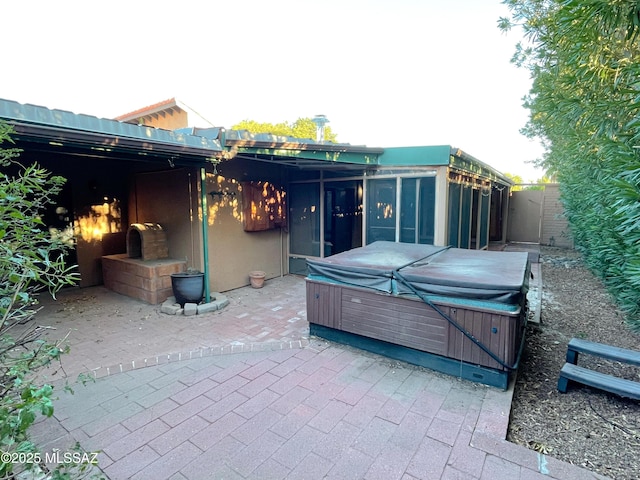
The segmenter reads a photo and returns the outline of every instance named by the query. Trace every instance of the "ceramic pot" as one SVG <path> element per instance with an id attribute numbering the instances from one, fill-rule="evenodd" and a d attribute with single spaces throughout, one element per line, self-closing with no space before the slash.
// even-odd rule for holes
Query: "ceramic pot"
<path id="1" fill-rule="evenodd" d="M 198 304 L 202 299 L 204 292 L 204 273 L 200 272 L 183 272 L 171 274 L 172 289 L 177 303 L 184 307 L 184 303 L 194 303 Z"/>

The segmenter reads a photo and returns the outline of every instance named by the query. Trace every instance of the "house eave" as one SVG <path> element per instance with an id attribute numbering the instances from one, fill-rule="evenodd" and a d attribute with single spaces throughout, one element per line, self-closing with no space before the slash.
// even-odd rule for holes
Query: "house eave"
<path id="1" fill-rule="evenodd" d="M 287 166 L 302 169 L 335 170 L 360 170 L 378 165 L 378 158 L 384 149 L 376 148 L 356 147 L 348 145 L 330 144 L 315 144 L 291 142 L 278 142 L 247 140 L 227 140 L 225 144 L 229 150 L 232 157 L 237 157 Z"/>
<path id="2" fill-rule="evenodd" d="M 219 162 L 219 152 L 182 145 L 150 141 L 135 138 L 111 136 L 93 132 L 72 130 L 62 128 L 9 121 L 15 132 L 11 137 L 19 146 L 25 144 L 40 145 L 39 150 L 45 149 L 51 152 L 58 150 L 62 151 L 66 147 L 71 147 L 77 152 L 83 151 L 89 156 L 105 158 L 119 156 L 123 159 L 143 161 L 164 161 L 171 160 L 175 163 L 186 164 L 202 164 L 210 162 L 215 163 Z"/>
<path id="3" fill-rule="evenodd" d="M 516 184 L 514 182 L 502 173 L 487 164 L 468 154 L 460 149 L 452 147 L 450 154 L 450 167 L 461 169 L 461 170 L 475 174 L 483 178 L 511 187 Z"/>
<path id="4" fill-rule="evenodd" d="M 83 149 L 91 156 L 102 155 L 105 159 L 120 155 L 119 159 L 152 161 L 156 159 L 178 161 L 183 164 L 203 164 L 207 162 L 216 162 L 223 157 L 224 153 L 219 140 L 145 126 L 137 125 L 60 110 L 53 110 L 45 107 L 26 104 L 0 99 L 0 120 L 14 127 L 15 133 L 12 137 L 24 145 L 33 145 L 42 150 L 46 144 L 53 151 L 62 146 L 72 146 L 77 153 L 81 154 Z"/>

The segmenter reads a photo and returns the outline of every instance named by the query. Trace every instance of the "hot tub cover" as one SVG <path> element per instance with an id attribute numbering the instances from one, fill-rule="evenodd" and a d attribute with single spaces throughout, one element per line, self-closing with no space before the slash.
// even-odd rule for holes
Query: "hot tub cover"
<path id="1" fill-rule="evenodd" d="M 518 305 L 527 291 L 530 269 L 527 252 L 500 252 L 442 247 L 432 245 L 412 244 L 380 241 L 322 259 L 307 259 L 310 278 L 323 279 L 396 294 L 412 294 L 416 291 L 422 294 L 442 296 L 461 299 L 479 300 Z"/>
<path id="2" fill-rule="evenodd" d="M 334 281 L 391 293 L 393 289 L 394 272 L 406 266 L 427 258 L 447 248 L 430 245 L 398 243 L 385 241 L 378 241 L 364 247 L 360 247 L 321 259 L 307 259 L 310 276 L 323 277 Z"/>

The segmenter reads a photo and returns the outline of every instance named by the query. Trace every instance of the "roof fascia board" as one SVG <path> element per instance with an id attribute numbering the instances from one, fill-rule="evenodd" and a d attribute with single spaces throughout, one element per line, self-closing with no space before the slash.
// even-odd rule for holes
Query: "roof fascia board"
<path id="1" fill-rule="evenodd" d="M 449 156 L 451 148 L 449 145 L 435 145 L 431 146 L 421 146 L 393 147 L 385 148 L 383 153 L 380 158 L 380 166 L 430 166 L 447 165 L 449 162 Z"/>

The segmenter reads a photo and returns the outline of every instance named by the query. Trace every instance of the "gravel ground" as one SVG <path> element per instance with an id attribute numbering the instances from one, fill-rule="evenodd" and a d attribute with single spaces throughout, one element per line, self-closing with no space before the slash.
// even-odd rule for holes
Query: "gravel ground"
<path id="1" fill-rule="evenodd" d="M 527 342 L 517 378 L 508 437 L 510 441 L 613 478 L 621 480 L 640 479 L 640 402 L 621 398 L 611 394 L 573 384 L 565 395 L 557 391 L 558 374 L 565 361 L 566 347 L 571 338 L 577 337 L 640 351 L 640 335 L 631 331 L 614 305 L 600 280 L 586 269 L 578 252 L 550 247 L 541 247 L 543 292 L 541 324 L 528 326 Z M 640 381 L 640 368 L 609 361 L 587 355 L 580 355 L 579 364 L 602 372 Z"/>

